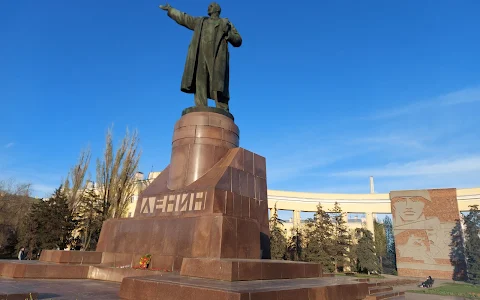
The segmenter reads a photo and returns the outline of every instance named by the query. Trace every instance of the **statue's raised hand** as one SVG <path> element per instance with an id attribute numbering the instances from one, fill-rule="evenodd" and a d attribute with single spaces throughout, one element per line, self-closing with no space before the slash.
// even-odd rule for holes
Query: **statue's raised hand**
<path id="1" fill-rule="evenodd" d="M 163 10 L 168 11 L 171 7 L 168 3 L 164 5 L 160 5 L 159 8 Z"/>

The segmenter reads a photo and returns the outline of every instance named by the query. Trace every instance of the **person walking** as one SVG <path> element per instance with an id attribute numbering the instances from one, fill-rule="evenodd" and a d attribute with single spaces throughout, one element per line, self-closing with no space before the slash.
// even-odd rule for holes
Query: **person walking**
<path id="1" fill-rule="evenodd" d="M 18 255 L 18 260 L 24 260 L 25 258 L 25 249 L 26 248 L 22 247 L 19 252 Z"/>

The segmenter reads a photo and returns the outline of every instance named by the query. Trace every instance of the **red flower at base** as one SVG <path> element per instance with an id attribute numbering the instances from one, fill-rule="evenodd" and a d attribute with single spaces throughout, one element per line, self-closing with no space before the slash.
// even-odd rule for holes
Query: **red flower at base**
<path id="1" fill-rule="evenodd" d="M 151 260 L 151 255 L 149 254 L 147 254 L 143 256 L 140 259 L 140 268 L 143 269 L 147 269 L 149 265 Z"/>

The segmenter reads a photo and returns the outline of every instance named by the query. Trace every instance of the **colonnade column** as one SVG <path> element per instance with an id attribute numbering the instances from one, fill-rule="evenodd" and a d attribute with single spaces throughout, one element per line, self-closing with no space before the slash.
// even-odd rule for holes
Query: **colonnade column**
<path id="1" fill-rule="evenodd" d="M 366 212 L 366 226 L 368 230 L 372 232 L 372 233 L 374 237 L 374 213 L 372 212 Z"/>
<path id="2" fill-rule="evenodd" d="M 300 225 L 301 224 L 301 220 L 300 211 L 296 210 L 294 210 L 293 213 L 293 226 L 296 227 Z"/>

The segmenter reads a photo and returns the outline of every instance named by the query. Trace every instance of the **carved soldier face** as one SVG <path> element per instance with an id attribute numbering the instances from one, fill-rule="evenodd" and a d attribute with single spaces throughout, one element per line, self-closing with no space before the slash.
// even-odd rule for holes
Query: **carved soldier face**
<path id="1" fill-rule="evenodd" d="M 208 14 L 210 17 L 213 13 L 217 12 L 219 16 L 221 12 L 221 8 L 219 4 L 215 2 L 212 2 L 208 7 Z"/>
<path id="2" fill-rule="evenodd" d="M 425 204 L 426 200 L 422 197 L 400 197 L 394 204 L 396 212 L 401 218 L 405 222 L 412 222 L 417 220 L 423 215 L 423 211 Z"/>

